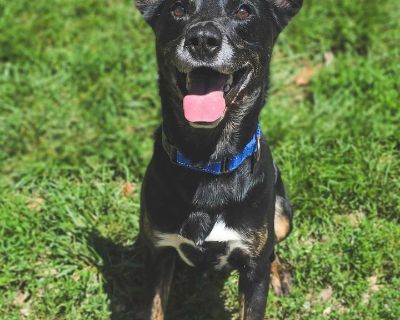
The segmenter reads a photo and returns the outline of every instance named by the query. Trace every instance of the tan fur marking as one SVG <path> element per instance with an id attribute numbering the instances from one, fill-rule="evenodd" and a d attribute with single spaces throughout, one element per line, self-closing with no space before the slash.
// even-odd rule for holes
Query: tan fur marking
<path id="1" fill-rule="evenodd" d="M 281 199 L 277 198 L 275 208 L 275 217 L 274 228 L 276 240 L 278 242 L 280 242 L 285 239 L 288 235 L 290 231 L 290 223 L 286 216 L 284 215 L 282 206 Z"/>
<path id="2" fill-rule="evenodd" d="M 157 293 L 154 298 L 153 300 L 151 312 L 151 320 L 164 320 L 164 311 L 163 309 L 161 295 L 158 293 Z"/>
<path id="3" fill-rule="evenodd" d="M 240 307 L 239 312 L 240 320 L 245 320 L 246 315 L 245 304 L 245 298 L 243 294 L 241 294 L 240 297 Z"/>
<path id="4" fill-rule="evenodd" d="M 252 232 L 247 235 L 251 254 L 255 257 L 259 256 L 265 247 L 267 243 L 268 239 L 268 234 L 267 227 L 266 225 L 262 227 L 262 228 Z"/>
<path id="5" fill-rule="evenodd" d="M 274 225 L 276 240 L 279 242 L 283 240 L 288 236 L 290 229 L 290 225 L 288 219 L 284 216 L 280 215 L 276 215 L 278 216 L 275 216 L 275 225 Z"/>
<path id="6" fill-rule="evenodd" d="M 167 304 L 169 295 L 173 272 L 173 268 L 172 266 L 171 272 L 165 275 L 164 281 L 161 282 L 158 287 L 154 296 L 151 307 L 151 311 L 150 320 L 164 320 L 165 313 L 165 309 Z"/>
<path id="7" fill-rule="evenodd" d="M 279 296 L 285 295 L 290 293 L 292 289 L 292 278 L 290 273 L 284 266 L 280 261 L 277 255 L 271 265 L 271 285 L 273 288 L 276 295 Z"/>
<path id="8" fill-rule="evenodd" d="M 272 262 L 271 267 L 271 284 L 274 290 L 277 295 L 281 295 L 282 290 L 280 277 L 279 270 L 280 265 L 279 264 L 279 260 L 276 259 Z"/>

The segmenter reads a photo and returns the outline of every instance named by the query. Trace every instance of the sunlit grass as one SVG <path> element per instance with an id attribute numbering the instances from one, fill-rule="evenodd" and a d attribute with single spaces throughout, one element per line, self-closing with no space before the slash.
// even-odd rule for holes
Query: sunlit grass
<path id="1" fill-rule="evenodd" d="M 152 152 L 152 133 L 160 121 L 153 36 L 129 0 L 48 1 L 0 0 L 0 319 L 133 319 L 141 303 L 141 281 L 139 253 L 132 247 L 138 232 L 139 193 L 142 177 Z M 294 270 L 294 292 L 283 299 L 270 294 L 267 319 L 399 319 L 400 258 L 399 254 L 400 174 L 399 35 L 400 5 L 398 1 L 307 0 L 304 9 L 280 38 L 273 59 L 269 105 L 263 110 L 261 122 L 287 185 L 296 211 L 295 232 L 278 250 Z M 235 275 L 228 279 L 220 297 L 207 297 L 210 284 L 186 282 L 190 275 L 178 276 L 169 312 L 170 320 L 225 319 L 231 311 L 234 319 L 238 311 Z"/>

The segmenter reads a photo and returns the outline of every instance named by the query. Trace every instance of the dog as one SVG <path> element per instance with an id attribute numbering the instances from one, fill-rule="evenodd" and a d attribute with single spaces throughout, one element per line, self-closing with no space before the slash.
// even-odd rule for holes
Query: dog
<path id="1" fill-rule="evenodd" d="M 136 6 L 155 32 L 162 116 L 162 123 L 155 134 L 154 153 L 143 182 L 141 196 L 140 241 L 144 247 L 146 296 L 144 318 L 154 320 L 164 319 L 176 258 L 201 272 L 212 270 L 239 270 L 240 320 L 263 320 L 270 284 L 279 295 L 285 292 L 290 285 L 289 277 L 275 253 L 275 246 L 289 235 L 292 229 L 293 214 L 279 171 L 272 158 L 270 150 L 258 124 L 260 112 L 266 100 L 270 62 L 273 47 L 279 34 L 302 7 L 302 0 L 136 0 Z"/>

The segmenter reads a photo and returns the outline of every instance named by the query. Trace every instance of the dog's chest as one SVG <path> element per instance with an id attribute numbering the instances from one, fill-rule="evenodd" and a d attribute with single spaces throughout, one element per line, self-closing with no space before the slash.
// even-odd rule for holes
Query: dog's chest
<path id="1" fill-rule="evenodd" d="M 194 267 L 209 268 L 209 267 L 221 270 L 227 267 L 233 267 L 233 261 L 248 254 L 248 248 L 244 235 L 238 231 L 231 228 L 227 227 L 223 221 L 217 221 L 204 241 L 195 242 L 179 234 L 169 233 L 154 232 L 154 238 L 155 246 L 160 248 L 165 247 L 170 247 L 175 248 L 180 258 L 188 265 Z"/>

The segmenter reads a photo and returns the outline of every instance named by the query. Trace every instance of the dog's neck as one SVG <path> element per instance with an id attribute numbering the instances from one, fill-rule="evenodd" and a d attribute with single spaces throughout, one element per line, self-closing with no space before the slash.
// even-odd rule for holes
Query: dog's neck
<path id="1" fill-rule="evenodd" d="M 250 98 L 247 99 L 246 103 L 242 102 L 241 106 L 236 105 L 230 106 L 231 110 L 228 110 L 225 117 L 217 127 L 212 129 L 201 129 L 192 127 L 184 117 L 182 103 L 182 98 L 177 94 L 171 94 L 177 91 L 177 84 L 159 70 L 159 88 L 161 100 L 163 128 L 165 134 L 169 142 L 188 158 L 194 162 L 222 160 L 240 153 L 256 132 L 260 114 L 262 107 L 265 103 L 266 93 L 268 89 L 268 68 L 265 68 L 263 78 L 264 80 L 259 87 L 253 88 L 253 94 L 247 93 Z"/>
<path id="2" fill-rule="evenodd" d="M 228 115 L 216 128 L 210 129 L 200 129 L 191 127 L 189 123 L 184 119 L 167 104 L 163 101 L 162 109 L 163 117 L 163 129 L 166 136 L 171 143 L 181 152 L 187 157 L 194 161 L 219 160 L 236 155 L 242 151 L 244 147 L 254 135 L 257 129 L 258 120 L 260 107 L 252 108 L 252 112 L 248 113 L 240 119 L 233 119 Z M 257 103 L 262 105 L 262 102 Z"/>

